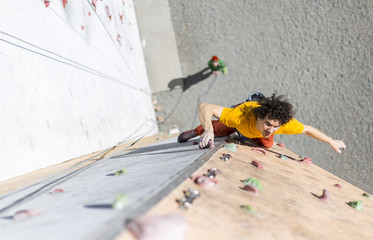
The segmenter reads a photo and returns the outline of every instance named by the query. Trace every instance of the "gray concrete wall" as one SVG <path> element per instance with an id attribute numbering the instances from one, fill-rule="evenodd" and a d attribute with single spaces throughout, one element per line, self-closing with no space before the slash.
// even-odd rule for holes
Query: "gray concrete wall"
<path id="1" fill-rule="evenodd" d="M 173 79 L 182 77 L 182 75 L 175 36 L 171 19 L 171 15 L 168 1 L 162 0 L 135 0 L 134 2 L 143 48 L 149 81 L 152 92 L 164 91 L 168 89 L 168 83 Z"/>
<path id="2" fill-rule="evenodd" d="M 373 110 L 371 106 L 373 89 L 373 1 L 328 1 L 324 0 L 310 1 L 251 1 L 245 0 L 229 1 L 195 0 L 187 1 L 176 0 L 169 1 L 184 78 L 184 82 L 188 82 L 187 88 L 161 92 L 155 94 L 164 110 L 156 114 L 166 117 L 166 121 L 160 124 L 161 131 L 176 126 L 183 130 L 190 129 L 199 122 L 195 117 L 198 97 L 206 91 L 214 79 L 200 73 L 211 56 L 216 54 L 228 63 L 228 75 L 219 76 L 207 95 L 201 99 L 206 102 L 227 106 L 244 100 L 249 92 L 260 91 L 269 96 L 275 89 L 282 94 L 286 94 L 297 109 L 297 118 L 302 122 L 318 128 L 333 138 L 342 139 L 347 145 L 347 150 L 341 156 L 334 152 L 328 145 L 305 136 L 276 136 L 275 140 L 283 142 L 292 150 L 305 156 L 310 156 L 316 164 L 368 191 L 373 192 L 373 166 L 371 137 L 373 133 Z M 174 83 L 182 84 L 180 79 L 175 79 Z"/>

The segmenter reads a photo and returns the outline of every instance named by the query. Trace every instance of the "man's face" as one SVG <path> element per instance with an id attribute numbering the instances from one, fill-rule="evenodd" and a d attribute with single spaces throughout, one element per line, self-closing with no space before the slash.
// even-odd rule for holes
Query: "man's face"
<path id="1" fill-rule="evenodd" d="M 219 61 L 213 61 L 213 65 L 216 67 L 217 65 L 218 67 Z"/>
<path id="2" fill-rule="evenodd" d="M 256 127 L 261 133 L 264 138 L 267 138 L 274 134 L 281 126 L 279 121 L 277 120 L 271 120 L 266 117 L 263 119 L 258 118 L 256 123 Z"/>

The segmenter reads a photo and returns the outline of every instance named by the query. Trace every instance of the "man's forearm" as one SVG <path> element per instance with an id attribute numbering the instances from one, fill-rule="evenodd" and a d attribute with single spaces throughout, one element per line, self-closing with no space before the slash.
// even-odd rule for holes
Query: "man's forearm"
<path id="1" fill-rule="evenodd" d="M 333 139 L 332 138 L 328 136 L 324 133 L 317 129 L 313 127 L 308 125 L 304 125 L 304 134 L 311 137 L 324 142 L 330 144 Z"/>
<path id="2" fill-rule="evenodd" d="M 344 142 L 343 141 L 334 139 L 326 135 L 326 134 L 315 128 L 307 125 L 304 125 L 304 129 L 303 133 L 311 137 L 329 144 L 336 152 L 341 153 L 341 150 L 345 150 L 346 148 L 346 146 Z"/>

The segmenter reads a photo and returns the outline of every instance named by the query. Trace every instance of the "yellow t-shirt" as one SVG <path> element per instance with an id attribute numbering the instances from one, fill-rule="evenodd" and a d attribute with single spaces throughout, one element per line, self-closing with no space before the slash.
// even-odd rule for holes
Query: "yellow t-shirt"
<path id="1" fill-rule="evenodd" d="M 256 128 L 256 120 L 254 115 L 252 111 L 255 108 L 261 106 L 256 102 L 247 102 L 240 105 L 235 108 L 224 108 L 221 115 L 219 121 L 229 127 L 235 128 L 243 135 L 248 138 L 263 138 L 262 134 Z M 304 125 L 297 120 L 293 118 L 287 123 L 281 126 L 274 134 L 298 134 L 303 133 Z"/>

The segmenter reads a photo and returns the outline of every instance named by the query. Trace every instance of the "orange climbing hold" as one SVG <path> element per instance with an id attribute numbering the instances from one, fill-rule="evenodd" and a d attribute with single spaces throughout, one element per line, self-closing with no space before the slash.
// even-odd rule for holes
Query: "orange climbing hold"
<path id="1" fill-rule="evenodd" d="M 68 1 L 66 0 L 62 0 L 63 7 L 64 9 Z"/>
<path id="2" fill-rule="evenodd" d="M 44 0 L 45 6 L 48 7 L 49 7 L 50 1 L 51 0 Z"/>

